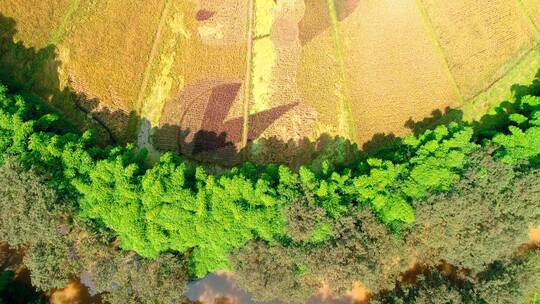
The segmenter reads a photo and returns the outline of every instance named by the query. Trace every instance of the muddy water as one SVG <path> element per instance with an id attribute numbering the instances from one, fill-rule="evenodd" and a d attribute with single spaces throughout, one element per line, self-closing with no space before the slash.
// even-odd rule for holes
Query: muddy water
<path id="1" fill-rule="evenodd" d="M 50 304 L 93 304 L 102 303 L 98 296 L 91 296 L 89 292 L 88 288 L 79 281 L 71 281 L 64 289 L 54 290 L 52 291 L 49 297 Z"/>
<path id="2" fill-rule="evenodd" d="M 252 295 L 237 286 L 233 277 L 230 273 L 220 272 L 211 274 L 200 280 L 192 282 L 188 286 L 187 297 L 193 301 L 206 304 L 218 304 L 222 303 L 235 304 L 285 304 L 285 302 L 278 301 L 264 302 L 260 302 L 253 300 Z M 363 285 L 358 283 L 353 285 L 350 291 L 346 295 L 338 296 L 333 293 L 328 286 L 324 284 L 316 294 L 308 300 L 307 304 L 339 304 L 366 303 L 368 298 L 369 292 Z"/>
<path id="3" fill-rule="evenodd" d="M 285 304 L 285 302 L 276 301 L 266 302 L 260 302 L 253 300 L 252 295 L 238 287 L 232 274 L 224 272 L 212 273 L 200 280 L 189 283 L 186 295 L 190 300 L 202 304 Z M 335 295 L 327 285 L 323 284 L 317 293 L 308 300 L 307 304 L 359 304 L 368 303 L 369 295 L 369 290 L 363 285 L 359 283 L 355 283 L 345 295 Z M 65 289 L 55 290 L 50 293 L 50 303 L 57 304 L 94 304 L 101 303 L 99 297 L 91 296 L 88 291 L 87 287 L 82 284 L 78 281 L 73 281 L 68 284 Z M 528 248 L 533 247 L 540 246 L 540 226 L 536 227 L 531 227 L 529 231 L 529 244 Z M 409 276 L 412 281 L 422 270 L 418 265 L 413 264 L 410 271 L 404 274 L 405 281 Z M 450 265 L 444 264 L 440 266 L 443 271 L 451 275 L 457 275 L 456 270 Z M 29 281 L 29 275 L 26 271 L 18 270 L 17 280 Z M 7 248 L 0 246 L 0 251 Z M 20 264 L 20 254 L 18 259 Z"/>

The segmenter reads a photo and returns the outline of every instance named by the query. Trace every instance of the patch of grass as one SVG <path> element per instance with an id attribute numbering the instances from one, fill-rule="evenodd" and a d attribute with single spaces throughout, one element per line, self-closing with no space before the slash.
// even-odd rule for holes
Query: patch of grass
<path id="1" fill-rule="evenodd" d="M 540 49 L 536 47 L 532 49 L 519 59 L 520 59 L 505 75 L 484 92 L 483 92 L 466 103 L 463 107 L 464 119 L 468 121 L 480 119 L 484 114 L 488 113 L 505 100 L 514 101 L 514 97 L 508 88 L 517 83 L 526 83 L 532 80 L 540 67 Z"/>

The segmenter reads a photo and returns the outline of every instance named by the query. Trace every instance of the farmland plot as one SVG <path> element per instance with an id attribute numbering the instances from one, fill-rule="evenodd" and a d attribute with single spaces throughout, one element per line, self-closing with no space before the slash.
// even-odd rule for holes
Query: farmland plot
<path id="1" fill-rule="evenodd" d="M 438 40 L 448 61 L 451 71 L 454 76 L 464 98 L 469 99 L 484 91 L 505 74 L 516 63 L 514 59 L 529 50 L 534 45 L 534 30 L 516 1 L 504 0 L 460 0 L 452 1 L 430 0 L 421 0 Z"/>
<path id="2" fill-rule="evenodd" d="M 540 29 L 540 0 L 520 0 L 524 5 L 527 11 L 527 12 L 534 23 L 537 29 Z"/>
<path id="3" fill-rule="evenodd" d="M 47 46 L 60 28 L 66 16 L 72 7 L 77 5 L 78 0 L 50 0 L 46 1 L 40 0 L 4 0 L 0 2 L 0 11 L 2 15 L 15 19 L 17 23 L 17 33 L 15 38 L 23 42 L 28 47 L 42 48 Z"/>
<path id="4" fill-rule="evenodd" d="M 155 141 L 160 148 L 177 149 L 171 141 L 179 140 L 184 145 L 180 149 L 188 154 L 206 152 L 222 148 L 229 149 L 240 143 L 244 124 L 242 120 L 242 107 L 246 100 L 244 84 L 246 67 L 246 36 L 245 17 L 246 7 L 244 2 L 230 0 L 219 4 L 193 0 L 195 7 L 184 7 L 185 27 L 189 37 L 179 48 L 182 53 L 174 64 L 175 76 L 183 80 L 183 86 L 176 86 L 171 99 L 165 104 L 160 123 L 161 129 L 155 137 Z M 300 101 L 296 84 L 296 72 L 300 55 L 300 47 L 297 28 L 303 11 L 302 1 L 284 1 L 279 4 L 260 1 L 256 9 L 257 20 L 253 25 L 255 38 L 252 42 L 254 55 L 249 61 L 249 68 L 252 72 L 249 103 L 248 137 L 251 142 L 260 137 L 276 137 L 285 141 L 291 138 L 299 138 L 313 132 L 314 111 Z"/>
<path id="5" fill-rule="evenodd" d="M 102 102 L 109 105 L 129 111 L 136 96 L 147 61 L 159 18 L 162 1 L 158 1 L 157 6 L 155 1 L 103 0 L 92 10 L 92 14 L 87 21 L 76 28 L 61 46 L 66 56 L 62 58 L 68 72 L 86 92 L 90 92 Z"/>
<path id="6" fill-rule="evenodd" d="M 342 22 L 341 27 L 344 33 L 346 53 L 346 72 L 351 90 L 352 107 L 358 130 L 358 142 L 362 143 L 381 133 L 400 135 L 406 133 L 405 122 L 410 119 L 419 120 L 429 115 L 435 110 L 459 105 L 459 95 L 442 57 L 438 54 L 435 46 L 424 26 L 422 15 L 414 0 L 394 1 L 367 0 L 361 1 L 357 10 Z"/>

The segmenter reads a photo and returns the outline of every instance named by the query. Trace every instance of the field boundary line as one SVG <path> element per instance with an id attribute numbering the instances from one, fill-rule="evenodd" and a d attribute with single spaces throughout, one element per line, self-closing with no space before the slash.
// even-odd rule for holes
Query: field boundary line
<path id="1" fill-rule="evenodd" d="M 246 21 L 246 66 L 246 70 L 244 84 L 244 99 L 242 115 L 243 119 L 243 122 L 241 138 L 241 149 L 246 148 L 248 142 L 249 132 L 249 123 L 250 107 L 252 88 L 252 75 L 253 53 L 253 37 L 255 17 L 255 0 L 248 0 L 246 14 L 247 12 Z"/>
<path id="2" fill-rule="evenodd" d="M 511 97 L 503 96 L 498 96 L 495 91 L 503 87 L 504 94 L 508 94 L 507 89 L 513 84 L 531 81 L 540 66 L 540 49 L 538 46 L 534 46 L 523 54 L 510 68 L 507 73 L 489 86 L 488 88 L 469 100 L 467 104 L 460 108 L 464 110 L 465 115 L 464 118 L 467 121 L 479 119 L 475 109 L 483 100 L 487 100 L 488 102 L 485 108 L 488 112 L 489 111 L 506 99 Z M 522 74 L 528 75 L 528 77 L 523 77 Z M 521 66 L 524 68 L 520 70 Z M 534 63 L 531 65 L 528 63 Z"/>
<path id="3" fill-rule="evenodd" d="M 539 52 L 540 50 L 538 46 L 537 45 L 533 45 L 533 46 L 515 56 L 514 60 L 509 63 L 512 63 L 508 65 L 505 70 L 505 73 L 501 73 L 501 76 L 496 78 L 493 82 L 489 84 L 486 89 L 483 90 L 479 93 L 471 98 L 470 100 L 474 100 L 475 99 L 482 94 L 490 90 L 500 81 L 505 78 L 505 76 L 515 69 L 523 62 L 533 53 Z"/>
<path id="4" fill-rule="evenodd" d="M 518 7 L 518 8 L 523 15 L 524 15 L 527 20 L 527 22 L 531 28 L 536 41 L 540 43 L 540 30 L 535 23 L 530 14 L 529 10 L 523 2 L 522 0 L 516 0 Z"/>
<path id="5" fill-rule="evenodd" d="M 71 0 L 69 5 L 68 10 L 65 15 L 64 15 L 60 24 L 49 40 L 49 44 L 51 44 L 55 45 L 59 43 L 65 35 L 67 26 L 78 9 L 80 4 L 80 0 Z"/>
<path id="6" fill-rule="evenodd" d="M 463 96 L 455 78 L 450 68 L 450 65 L 445 52 L 436 33 L 430 17 L 426 9 L 421 0 L 416 0 L 417 6 L 420 12 L 423 22 L 424 28 L 427 32 L 439 58 L 448 77 L 461 105 L 462 105 L 466 102 Z"/>
<path id="7" fill-rule="evenodd" d="M 326 0 L 329 20 L 331 24 L 332 32 L 337 59 L 339 67 L 339 79 L 341 87 L 341 96 L 337 96 L 340 102 L 340 116 L 342 116 L 342 112 L 345 111 L 346 117 L 339 117 L 339 123 L 338 128 L 341 134 L 347 127 L 347 132 L 341 135 L 347 134 L 354 142 L 360 139 L 357 136 L 358 131 L 356 122 L 353 114 L 351 102 L 351 94 L 347 80 L 347 74 L 345 68 L 345 57 L 344 52 L 343 37 L 340 32 L 340 27 L 335 2 L 335 0 Z M 345 127 L 344 124 L 348 124 Z"/>
<path id="8" fill-rule="evenodd" d="M 153 40 L 151 49 L 145 69 L 137 97 L 135 107 L 137 112 L 141 112 L 144 94 L 147 88 L 150 76 L 151 69 L 158 51 L 158 48 L 160 43 L 163 30 L 166 24 L 166 20 L 171 6 L 172 2 L 171 0 L 164 0 L 164 5 L 160 17 L 160 21 L 155 35 Z"/>

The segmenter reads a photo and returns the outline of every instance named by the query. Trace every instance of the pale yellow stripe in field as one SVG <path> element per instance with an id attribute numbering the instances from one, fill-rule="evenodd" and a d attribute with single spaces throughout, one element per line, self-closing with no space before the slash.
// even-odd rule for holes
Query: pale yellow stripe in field
<path id="1" fill-rule="evenodd" d="M 420 10 L 425 27 L 428 34 L 432 41 L 436 51 L 440 59 L 446 74 L 448 78 L 451 82 L 456 94 L 459 98 L 459 102 L 464 105 L 465 101 L 459 89 L 459 87 L 454 76 L 451 71 L 447 57 L 441 44 L 439 38 L 436 34 L 428 14 L 421 0 L 416 0 L 419 11 Z"/>
<path id="2" fill-rule="evenodd" d="M 142 80 L 137 97 L 135 107 L 140 113 L 142 109 L 143 97 L 146 91 L 149 81 L 151 68 L 155 60 L 161 40 L 163 30 L 166 24 L 166 20 L 170 9 L 171 8 L 172 0 L 163 0 L 162 5 L 163 5 L 162 14 L 161 12 L 160 22 L 153 41 L 151 51 L 149 56 L 147 65 L 146 65 Z"/>
<path id="3" fill-rule="evenodd" d="M 249 133 L 249 125 L 250 105 L 252 93 L 251 91 L 252 87 L 252 66 L 251 66 L 253 58 L 253 42 L 255 10 L 255 6 L 254 0 L 248 0 L 248 3 L 246 13 L 246 46 L 247 50 L 246 55 L 246 70 L 244 82 L 244 95 L 242 116 L 243 118 L 243 126 L 242 131 L 241 148 L 245 148 L 247 146 Z"/>
<path id="4" fill-rule="evenodd" d="M 345 67 L 345 49 L 343 43 L 343 36 L 338 18 L 336 7 L 335 0 L 326 0 L 329 18 L 331 26 L 331 30 L 334 42 L 336 59 L 339 67 L 339 78 L 336 83 L 336 87 L 335 92 L 336 96 L 339 101 L 338 132 L 343 135 L 348 135 L 348 137 L 354 140 L 357 140 L 357 127 L 354 119 L 351 102 L 350 90 L 348 86 L 347 73 Z"/>
<path id="5" fill-rule="evenodd" d="M 59 26 L 53 34 L 49 41 L 49 44 L 56 45 L 60 42 L 65 35 L 70 24 L 78 9 L 80 4 L 80 0 L 71 0 L 68 9 L 61 22 Z"/>
<path id="6" fill-rule="evenodd" d="M 535 18 L 532 17 L 535 16 L 537 20 L 540 20 L 539 18 L 540 16 L 536 16 L 533 14 L 537 13 L 536 14 L 540 13 L 540 1 L 538 0 L 529 0 L 527 1 L 528 5 L 525 4 L 523 0 L 515 0 L 517 3 L 524 16 L 527 20 L 530 26 L 534 33 L 534 35 L 537 41 L 540 41 L 540 31 L 539 27 L 535 24 Z M 537 11 L 536 12 L 531 9 L 535 6 L 538 7 Z M 538 2 L 536 4 L 530 3 L 534 1 Z"/>

